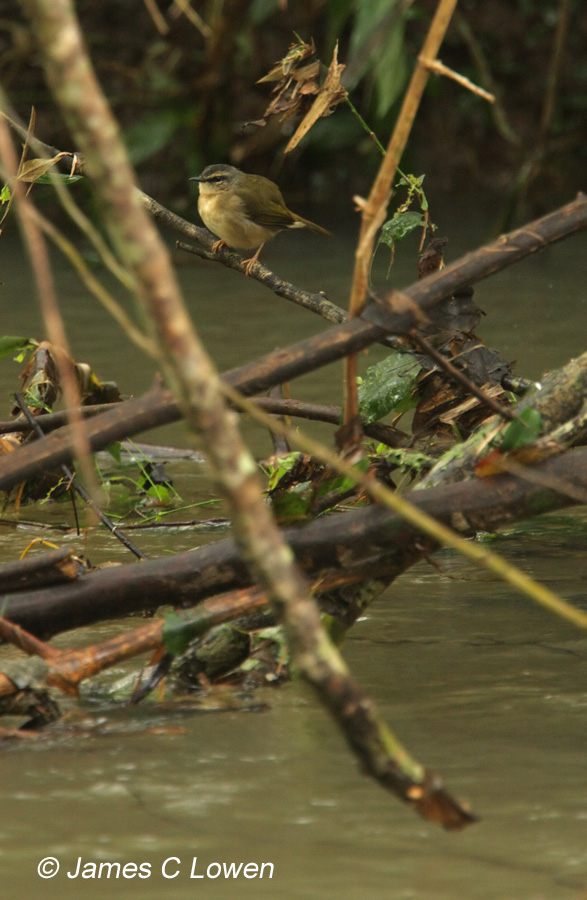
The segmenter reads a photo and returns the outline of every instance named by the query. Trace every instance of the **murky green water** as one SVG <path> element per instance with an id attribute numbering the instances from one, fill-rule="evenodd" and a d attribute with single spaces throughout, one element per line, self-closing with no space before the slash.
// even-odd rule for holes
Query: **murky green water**
<path id="1" fill-rule="evenodd" d="M 424 563 L 407 573 L 356 627 L 344 650 L 346 657 L 404 743 L 483 818 L 462 834 L 447 834 L 422 821 L 362 775 L 332 725 L 300 683 L 264 693 L 265 711 L 209 713 L 144 707 L 111 709 L 105 687 L 121 670 L 87 686 L 76 726 L 88 725 L 86 736 L 13 744 L 0 753 L 0 874 L 2 898 L 186 898 L 278 897 L 293 900 L 350 900 L 389 897 L 395 900 L 583 900 L 587 890 L 587 819 L 585 743 L 587 637 L 540 611 L 489 576 L 444 553 L 441 572 Z M 517 373 L 535 377 L 584 350 L 586 311 L 584 238 L 578 237 L 479 286 L 476 298 L 488 314 L 479 330 L 486 342 L 518 362 Z M 221 370 L 324 328 L 320 320 L 218 266 L 197 265 L 179 271 L 196 324 Z M 525 526 L 500 538 L 496 548 L 571 601 L 585 605 L 587 516 L 581 510 Z M 73 352 L 129 394 L 146 390 L 153 378 L 152 366 L 117 334 L 104 314 L 71 275 L 61 272 L 59 280 Z M 344 305 L 352 259 L 351 233 L 321 245 L 306 235 L 288 235 L 268 249 L 267 260 L 279 273 Z M 40 336 L 39 314 L 17 252 L 6 255 L 1 302 L 2 332 Z M 339 365 L 295 383 L 293 395 L 339 401 Z M 214 877 L 220 863 L 274 863 L 273 878 Z M 71 877 L 81 862 L 136 863 L 117 879 Z M 0 529 L 2 559 L 13 559 L 29 538 L 28 532 Z M 193 536 L 145 537 L 149 554 L 194 545 Z M 108 537 L 98 532 L 89 536 L 88 554 L 97 561 L 117 555 Z M 39 878 L 36 865 L 48 855 L 59 860 L 62 870 L 52 879 Z M 15 388 L 15 366 L 0 362 L 0 396 Z M 149 436 L 153 439 L 186 441 L 180 425 Z M 477 236 L 453 241 L 450 259 L 475 245 Z M 245 430 L 259 453 L 269 448 L 267 439 L 248 426 Z M 410 269 L 400 262 L 395 276 L 399 287 L 412 281 Z M 176 463 L 174 476 L 187 485 L 186 463 Z M 84 634 L 84 641 L 103 636 L 110 626 Z M 205 494 L 205 473 L 196 475 Z"/>

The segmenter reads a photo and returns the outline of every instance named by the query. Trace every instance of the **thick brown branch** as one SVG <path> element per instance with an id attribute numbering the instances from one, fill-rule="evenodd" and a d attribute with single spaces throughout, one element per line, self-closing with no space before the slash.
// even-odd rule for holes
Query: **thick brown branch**
<path id="1" fill-rule="evenodd" d="M 406 333 L 414 326 L 413 317 L 407 313 L 400 315 L 391 313 L 385 305 L 371 305 L 361 317 L 345 323 L 307 340 L 275 352 L 225 375 L 227 381 L 246 395 L 258 393 L 341 358 L 354 350 L 359 350 L 379 340 L 388 332 Z M 415 283 L 404 291 L 421 309 L 428 309 L 450 294 L 515 262 L 528 255 L 587 226 L 587 196 L 581 194 L 574 202 L 464 257 L 439 272 Z M 122 405 L 120 409 L 97 416 L 87 426 L 91 450 L 101 449 L 109 443 L 158 425 L 177 420 L 180 416 L 179 406 L 169 392 L 156 386 L 142 398 Z M 5 490 L 34 473 L 39 464 L 52 465 L 72 459 L 72 434 L 68 428 L 36 445 L 29 445 L 0 458 L 0 490 Z"/>
<path id="2" fill-rule="evenodd" d="M 70 584 L 6 597 L 4 616 L 42 638 L 58 632 L 146 609 L 153 610 L 165 603 L 190 606 L 212 595 L 250 584 L 251 579 L 233 541 L 227 540 L 172 557 L 92 572 Z M 436 547 L 429 541 L 423 542 L 416 530 L 395 513 L 377 506 L 316 520 L 305 526 L 286 530 L 285 535 L 303 569 L 312 576 L 319 573 L 325 588 L 336 573 L 353 581 L 355 569 L 365 578 L 364 562 L 378 558 L 377 577 L 391 579 Z M 419 508 L 467 536 L 480 531 L 493 531 L 514 521 L 572 505 L 575 501 L 554 489 L 553 484 L 568 482 L 587 490 L 587 449 L 579 449 L 532 466 L 532 473 L 545 476 L 548 486 L 530 483 L 507 474 L 421 491 L 410 491 L 406 497 Z M 375 573 L 371 562 L 370 575 Z"/>
<path id="3" fill-rule="evenodd" d="M 83 569 L 83 565 L 72 547 L 62 547 L 42 554 L 37 553 L 0 567 L 0 595 L 33 588 L 38 585 L 46 586 L 50 584 L 67 582 L 75 580 Z"/>
<path id="4" fill-rule="evenodd" d="M 341 407 L 305 402 L 294 399 L 274 397 L 261 397 L 256 399 L 256 404 L 268 413 L 283 416 L 288 416 L 323 422 L 339 426 L 341 422 L 342 411 Z M 394 448 L 405 447 L 409 442 L 408 436 L 402 431 L 391 426 L 376 422 L 371 424 L 362 424 L 365 435 Z"/>

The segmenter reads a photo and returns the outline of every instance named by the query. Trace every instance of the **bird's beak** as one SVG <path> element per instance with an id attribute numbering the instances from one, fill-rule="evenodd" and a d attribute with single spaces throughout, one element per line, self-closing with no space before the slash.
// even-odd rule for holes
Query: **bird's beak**
<path id="1" fill-rule="evenodd" d="M 191 177 L 187 180 L 192 181 L 194 181 L 201 182 L 206 180 L 200 176 L 193 176 L 195 177 Z"/>

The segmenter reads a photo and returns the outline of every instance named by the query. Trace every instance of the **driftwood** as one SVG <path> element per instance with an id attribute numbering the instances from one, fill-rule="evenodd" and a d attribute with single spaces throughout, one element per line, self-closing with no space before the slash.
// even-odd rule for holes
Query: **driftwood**
<path id="1" fill-rule="evenodd" d="M 312 338 L 273 352 L 253 362 L 227 372 L 224 377 L 228 384 L 249 396 L 261 393 L 273 386 L 290 380 L 366 347 L 390 333 L 407 333 L 416 325 L 421 314 L 455 291 L 502 269 L 524 257 L 587 226 L 587 197 L 581 195 L 574 202 L 462 258 L 453 264 L 405 289 L 401 294 L 409 299 L 402 313 L 394 313 L 384 304 L 371 304 L 361 317 L 346 322 Z M 149 392 L 114 409 L 96 416 L 85 424 L 91 450 L 96 451 L 116 441 L 156 426 L 176 421 L 182 416 L 179 406 L 170 392 L 156 384 Z M 51 434 L 42 441 L 24 446 L 0 459 L 0 490 L 7 490 L 39 470 L 70 461 L 74 444 L 72 430 L 68 427 Z"/>
<path id="2" fill-rule="evenodd" d="M 111 618 L 119 617 L 169 604 L 188 607 L 216 594 L 252 584 L 250 575 L 233 540 L 225 540 L 174 556 L 94 571 L 70 583 L 39 590 L 20 591 L 5 597 L 4 616 L 44 639 L 59 632 Z M 318 591 L 324 606 L 348 623 L 363 611 L 356 598 L 347 607 L 337 591 L 347 584 L 355 589 L 373 579 L 385 584 L 436 547 L 396 514 L 377 505 L 317 520 L 301 527 L 287 529 L 283 534 L 309 577 L 320 577 Z M 408 493 L 407 498 L 418 507 L 468 537 L 479 531 L 492 531 L 520 519 L 568 506 L 578 501 L 561 492 L 568 481 L 587 492 L 587 449 L 577 449 L 531 467 L 539 482 L 561 484 L 560 490 L 506 474 Z"/>
<path id="3" fill-rule="evenodd" d="M 439 779 L 414 760 L 390 732 L 367 695 L 355 681 L 326 632 L 304 578 L 267 509 L 256 468 L 224 403 L 224 389 L 189 320 L 168 256 L 135 192 L 131 167 L 111 113 L 88 62 L 81 32 L 69 5 L 41 0 L 23 0 L 50 88 L 85 159 L 97 204 L 117 255 L 136 286 L 136 296 L 154 341 L 149 344 L 180 401 L 183 414 L 205 450 L 217 493 L 227 502 L 240 555 L 248 564 L 246 577 L 262 585 L 285 631 L 294 664 L 332 714 L 367 772 L 428 818 L 454 830 L 475 819 L 445 791 Z M 353 353 L 388 334 L 406 334 L 423 320 L 423 313 L 457 289 L 586 224 L 586 205 L 579 200 L 559 217 L 548 217 L 502 241 L 492 252 L 480 252 L 460 270 L 432 277 L 377 306 L 366 316 L 341 325 L 331 333 L 238 371 L 225 376 L 227 383 L 251 395 L 334 359 Z M 129 434 L 129 416 L 140 431 L 138 408 L 129 406 L 97 418 L 88 430 L 91 440 L 79 451 L 86 429 L 56 433 L 31 451 L 16 451 L 7 459 L 0 487 L 9 487 L 40 466 L 68 460 L 77 434 L 79 458 L 110 441 Z M 16 175 L 17 157 L 0 122 L 0 149 L 29 244 L 41 295 L 48 311 L 52 302 L 48 263 L 38 224 Z M 422 54 L 435 55 L 457 0 L 440 0 Z M 158 416 L 178 417 L 178 407 L 160 390 Z M 93 573 L 72 585 L 99 584 L 102 595 L 111 583 L 105 573 Z M 55 657 L 31 637 L 13 631 L 13 636 L 49 659 Z M 390 150 L 381 166 L 389 184 L 397 163 Z M 416 110 L 401 115 L 397 130 L 405 136 Z M 141 576 L 149 562 L 136 567 L 124 566 L 115 576 L 125 578 L 128 572 Z M 423 551 L 410 539 L 401 564 Z M 428 76 L 422 59 L 413 83 L 417 85 Z M 20 592 L 16 605 L 21 613 L 26 607 L 27 592 Z M 161 588 L 172 582 L 168 572 L 160 571 Z M 347 549 L 347 559 L 357 549 L 356 539 Z M 52 343 L 63 343 L 54 328 Z M 356 419 L 345 412 L 345 425 Z M 362 253 L 365 272 L 369 253 Z M 58 589 L 65 597 L 67 584 Z M 46 315 L 51 328 L 56 320 Z M 67 54 L 62 54 L 66 34 Z"/>
<path id="4" fill-rule="evenodd" d="M 215 594 L 251 584 L 251 578 L 232 541 L 226 541 L 172 558 L 91 573 L 62 588 L 22 592 L 8 598 L 6 616 L 39 636 L 46 637 L 66 629 L 143 610 L 153 610 L 163 603 L 189 606 Z M 312 579 L 321 571 L 320 592 L 323 605 L 349 624 L 360 612 L 364 601 L 358 585 L 372 580 L 381 587 L 435 546 L 432 541 L 425 540 L 395 514 L 377 507 L 320 520 L 284 533 L 301 565 Z M 475 458 L 471 451 L 467 459 L 459 458 L 423 479 L 428 490 L 411 491 L 408 496 L 417 506 L 466 535 L 498 528 L 506 523 L 536 513 L 538 501 L 542 510 L 554 509 L 583 499 L 585 458 L 579 450 L 569 455 L 541 463 L 530 470 L 538 484 L 509 475 L 464 481 L 471 476 Z M 377 324 L 356 319 L 224 374 L 225 381 L 249 396 L 381 338 L 388 328 L 411 329 L 417 310 L 404 302 L 400 316 L 379 304 L 366 312 Z M 430 308 L 451 291 L 579 228 L 587 212 L 587 201 L 581 196 L 577 201 L 426 278 L 401 293 L 419 306 Z M 110 407 L 85 423 L 93 451 L 155 425 L 179 419 L 181 412 L 172 395 L 158 383 L 143 397 Z M 41 440 L 18 449 L 0 459 L 0 488 L 5 490 L 35 472 L 71 458 L 72 430 L 65 426 Z M 552 376 L 547 391 L 518 405 L 522 410 L 527 402 L 539 407 L 547 430 L 575 415 L 581 406 L 587 369 L 579 360 Z M 271 410 L 287 412 L 289 403 L 263 397 L 259 402 Z M 347 608 L 340 602 L 342 585 L 353 585 L 356 596 Z M 574 483 L 576 492 L 564 497 L 564 484 Z"/>
<path id="5" fill-rule="evenodd" d="M 4 565 L 0 569 L 0 595 L 34 588 L 39 585 L 44 586 L 74 581 L 85 567 L 72 548 L 63 547 L 41 554 L 34 554 L 18 561 Z"/>

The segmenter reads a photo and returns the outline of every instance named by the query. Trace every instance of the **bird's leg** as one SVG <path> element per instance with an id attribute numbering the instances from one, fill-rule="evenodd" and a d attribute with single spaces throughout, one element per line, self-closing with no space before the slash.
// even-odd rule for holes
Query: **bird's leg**
<path id="1" fill-rule="evenodd" d="M 215 242 L 212 246 L 211 251 L 214 253 L 216 253 L 221 249 L 228 246 L 225 241 L 224 241 L 220 239 Z"/>
<path id="2" fill-rule="evenodd" d="M 244 261 L 244 270 L 247 277 L 250 275 L 252 268 L 257 261 L 260 253 L 264 246 L 264 241 L 259 247 L 253 257 Z"/>

